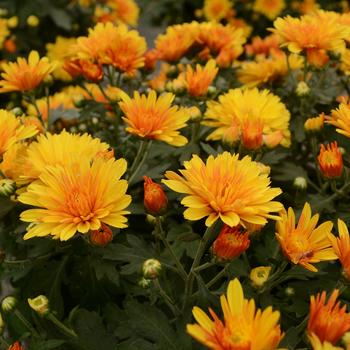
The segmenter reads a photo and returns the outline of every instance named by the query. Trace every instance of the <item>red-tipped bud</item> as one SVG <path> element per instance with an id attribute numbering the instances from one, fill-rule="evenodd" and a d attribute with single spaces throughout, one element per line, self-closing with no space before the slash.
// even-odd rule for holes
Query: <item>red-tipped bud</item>
<path id="1" fill-rule="evenodd" d="M 9 347 L 8 350 L 24 350 L 24 349 L 18 341 L 17 341 Z"/>
<path id="2" fill-rule="evenodd" d="M 155 216 L 162 215 L 165 211 L 167 207 L 168 200 L 164 191 L 160 185 L 153 182 L 151 178 L 144 176 L 144 205 L 148 213 Z"/>
<path id="3" fill-rule="evenodd" d="M 250 244 L 249 235 L 247 231 L 240 225 L 231 228 L 225 224 L 212 246 L 212 251 L 215 256 L 220 260 L 231 260 L 237 257 L 245 251 L 247 250 Z"/>
<path id="4" fill-rule="evenodd" d="M 94 246 L 104 247 L 110 242 L 113 240 L 113 234 L 111 229 L 107 225 L 102 223 L 100 229 L 91 231 L 90 236 L 90 240 L 91 244 L 96 245 Z"/>
<path id="5" fill-rule="evenodd" d="M 343 169 L 343 163 L 342 154 L 340 150 L 337 145 L 337 142 L 333 142 L 325 147 L 322 143 L 321 147 L 320 152 L 318 156 L 318 161 L 320 169 L 322 173 L 325 177 L 330 178 L 340 177 L 342 173 Z"/>

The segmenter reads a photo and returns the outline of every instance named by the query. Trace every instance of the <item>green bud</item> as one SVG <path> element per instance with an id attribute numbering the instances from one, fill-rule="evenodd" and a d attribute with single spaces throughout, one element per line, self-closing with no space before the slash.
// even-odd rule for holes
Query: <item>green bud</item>
<path id="1" fill-rule="evenodd" d="M 145 289 L 148 289 L 151 285 L 151 280 L 149 279 L 147 279 L 143 277 L 139 280 L 139 286 Z"/>
<path id="2" fill-rule="evenodd" d="M 49 313 L 49 301 L 47 297 L 43 295 L 40 295 L 35 298 L 31 299 L 30 298 L 27 300 L 30 307 L 41 316 L 43 316 Z"/>
<path id="3" fill-rule="evenodd" d="M 3 311 L 7 313 L 8 313 L 16 309 L 17 303 L 18 303 L 17 299 L 13 296 L 6 296 L 2 301 L 1 306 Z"/>
<path id="4" fill-rule="evenodd" d="M 156 279 L 158 276 L 160 272 L 162 267 L 160 262 L 158 260 L 154 259 L 147 259 L 143 264 L 143 265 L 142 269 L 144 278 L 149 279 Z"/>
<path id="5" fill-rule="evenodd" d="M 14 181 L 10 179 L 1 179 L 0 182 L 0 196 L 6 197 L 10 197 L 14 193 L 16 189 L 16 185 Z"/>
<path id="6" fill-rule="evenodd" d="M 298 189 L 305 190 L 307 187 L 307 180 L 303 177 L 296 177 L 294 180 L 293 185 Z"/>

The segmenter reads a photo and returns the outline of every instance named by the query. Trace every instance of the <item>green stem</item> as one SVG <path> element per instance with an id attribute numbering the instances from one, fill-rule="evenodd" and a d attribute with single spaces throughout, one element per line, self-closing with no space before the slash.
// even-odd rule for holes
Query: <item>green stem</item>
<path id="1" fill-rule="evenodd" d="M 194 269 L 195 272 L 198 272 L 211 267 L 216 265 L 215 263 L 211 262 L 207 262 L 203 264 Z"/>
<path id="2" fill-rule="evenodd" d="M 307 62 L 307 53 L 305 53 L 304 60 L 304 71 L 303 76 L 303 80 L 306 84 L 307 72 L 308 65 Z"/>
<path id="3" fill-rule="evenodd" d="M 69 336 L 73 338 L 77 338 L 78 337 L 76 333 L 71 329 L 66 326 L 60 321 L 50 312 L 47 316 L 46 314 L 46 318 L 56 325 L 62 332 Z"/>
<path id="4" fill-rule="evenodd" d="M 218 281 L 223 277 L 224 277 L 227 271 L 229 264 L 227 264 L 215 277 L 206 284 L 206 286 L 208 289 L 214 285 Z"/>
<path id="5" fill-rule="evenodd" d="M 40 337 L 39 333 L 37 332 L 31 324 L 23 315 L 17 308 L 14 312 L 15 316 L 21 321 L 30 332 L 33 336 L 38 337 Z"/>
<path id="6" fill-rule="evenodd" d="M 316 165 L 316 170 L 317 178 L 319 186 L 322 186 L 322 181 L 320 172 L 318 168 L 318 162 L 317 155 L 318 153 L 317 140 L 316 136 L 312 135 L 311 138 L 311 144 L 314 161 Z"/>
<path id="7" fill-rule="evenodd" d="M 181 313 L 177 306 L 176 306 L 174 302 L 170 297 L 164 290 L 161 286 L 158 279 L 154 279 L 156 280 L 153 280 L 155 287 L 157 288 L 160 295 L 162 297 L 169 308 L 173 313 L 176 318 L 180 313 Z"/>
<path id="8" fill-rule="evenodd" d="M 139 171 L 146 159 L 152 142 L 152 141 L 147 139 L 141 141 L 137 154 L 130 168 L 128 180 L 130 184 L 132 181 L 138 173 Z"/>
<path id="9" fill-rule="evenodd" d="M 175 253 L 167 239 L 163 230 L 161 220 L 159 216 L 156 216 L 156 228 L 158 232 L 160 238 L 164 245 L 167 249 L 172 257 L 176 265 L 180 275 L 185 282 L 187 278 L 187 274 L 178 258 Z"/>
<path id="10" fill-rule="evenodd" d="M 41 121 L 44 126 L 45 126 L 45 125 L 42 114 L 41 113 L 36 102 L 36 99 L 34 93 L 30 93 L 26 96 L 28 96 L 29 100 L 34 107 L 37 113 L 38 117 Z"/>
<path id="11" fill-rule="evenodd" d="M 50 105 L 49 92 L 49 88 L 47 85 L 45 88 L 45 93 L 47 109 L 47 129 L 48 129 L 50 118 Z"/>

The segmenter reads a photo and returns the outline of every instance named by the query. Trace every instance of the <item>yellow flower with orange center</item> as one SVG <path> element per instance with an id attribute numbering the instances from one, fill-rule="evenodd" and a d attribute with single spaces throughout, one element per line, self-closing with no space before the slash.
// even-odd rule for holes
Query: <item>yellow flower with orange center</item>
<path id="1" fill-rule="evenodd" d="M 56 62 L 50 62 L 47 57 L 40 58 L 37 51 L 31 51 L 27 60 L 21 57 L 17 58 L 17 62 L 11 62 L 2 64 L 3 73 L 1 73 L 2 80 L 0 80 L 0 93 L 15 91 L 27 92 L 37 88 L 57 67 Z"/>
<path id="2" fill-rule="evenodd" d="M 341 263 L 345 277 L 350 281 L 350 241 L 348 229 L 346 225 L 342 220 L 338 219 L 338 227 L 339 237 L 335 237 L 332 233 L 329 237 L 332 243 L 333 248 Z"/>
<path id="3" fill-rule="evenodd" d="M 319 11 L 311 15 L 305 15 L 299 18 L 294 18 L 290 16 L 276 19 L 274 23 L 275 28 L 271 30 L 279 36 L 282 47 L 287 47 L 290 52 L 298 54 L 305 51 L 309 55 L 313 55 L 324 52 L 342 52 L 345 48 L 345 39 L 350 35 L 350 28 L 347 27 L 338 23 L 338 17 L 323 11 Z"/>
<path id="4" fill-rule="evenodd" d="M 337 109 L 332 110 L 331 116 L 332 117 L 327 120 L 327 124 L 328 123 L 335 126 L 338 133 L 350 138 L 350 104 L 346 103 L 341 103 Z"/>
<path id="5" fill-rule="evenodd" d="M 282 208 L 281 203 L 272 200 L 282 192 L 279 188 L 271 188 L 269 176 L 261 173 L 258 165 L 247 156 L 240 160 L 238 154 L 233 155 L 228 152 L 224 152 L 216 157 L 210 156 L 205 163 L 195 154 L 190 161 L 184 162 L 184 170 L 180 170 L 181 176 L 172 171 L 165 172 L 166 180 L 162 181 L 173 191 L 186 194 L 180 203 L 187 207 L 184 213 L 184 217 L 189 220 L 199 220 L 207 216 L 205 224 L 209 227 L 219 219 L 231 227 L 241 224 L 245 227 L 245 223 L 260 224 L 264 225 L 269 217 L 275 220 L 276 216 L 269 213 L 278 211 Z"/>
<path id="6" fill-rule="evenodd" d="M 319 338 L 314 334 L 308 335 L 308 337 L 311 344 L 313 350 L 344 350 L 344 349 L 340 347 L 334 346 L 329 342 L 325 341 L 326 342 L 321 342 Z"/>
<path id="7" fill-rule="evenodd" d="M 322 143 L 320 150 L 320 152 L 317 158 L 320 169 L 322 173 L 325 177 L 330 178 L 340 177 L 342 173 L 343 169 L 343 161 L 342 154 L 340 150 L 337 145 L 337 142 L 333 142 L 325 146 Z"/>
<path id="8" fill-rule="evenodd" d="M 346 305 L 340 306 L 340 301 L 337 301 L 339 290 L 335 289 L 332 293 L 327 302 L 326 301 L 326 293 L 324 290 L 320 295 L 320 293 L 315 296 L 311 296 L 310 305 L 310 312 L 307 330 L 309 336 L 310 335 L 315 334 L 321 342 L 329 342 L 332 344 L 336 344 L 339 339 L 350 329 L 350 313 L 346 313 Z"/>
<path id="9" fill-rule="evenodd" d="M 229 143 L 233 143 L 244 138 L 248 141 L 258 129 L 261 130 L 261 135 L 255 135 L 254 138 L 263 138 L 263 142 L 269 147 L 274 147 L 280 144 L 286 147 L 290 146 L 290 135 L 289 126 L 290 114 L 283 103 L 280 101 L 279 97 L 274 95 L 267 90 L 260 91 L 256 89 L 234 89 L 225 94 L 220 96 L 218 102 L 212 101 L 207 102 L 207 109 L 204 119 L 203 124 L 217 129 L 208 136 L 207 140 L 222 140 Z M 250 141 L 245 144 L 250 145 Z"/>
<path id="10" fill-rule="evenodd" d="M 293 209 L 289 207 L 288 212 L 284 211 L 281 214 L 281 220 L 277 221 L 276 226 L 276 236 L 281 246 L 284 255 L 294 264 L 298 264 L 313 272 L 317 272 L 318 270 L 313 264 L 322 261 L 337 259 L 328 237 L 331 232 L 333 225 L 330 221 L 328 221 L 318 226 L 319 214 L 311 216 L 311 208 L 309 203 L 305 203 L 304 207 L 300 216 L 297 227 L 295 221 L 295 215 Z"/>
<path id="11" fill-rule="evenodd" d="M 213 82 L 218 72 L 218 68 L 216 67 L 216 63 L 213 59 L 208 61 L 206 65 L 203 67 L 197 64 L 195 70 L 189 65 L 186 67 L 185 78 L 187 88 L 188 92 L 191 96 L 197 97 L 198 96 L 202 96 L 206 94 L 209 86 Z"/>
<path id="12" fill-rule="evenodd" d="M 319 116 L 311 118 L 309 118 L 305 121 L 304 126 L 305 130 L 309 132 L 317 132 L 324 128 L 325 113 L 324 115 L 323 111 Z"/>
<path id="13" fill-rule="evenodd" d="M 77 233 L 85 234 L 92 230 L 97 230 L 104 224 L 119 228 L 125 228 L 127 221 L 125 208 L 131 203 L 131 197 L 126 192 L 128 185 L 127 181 L 120 179 L 126 170 L 127 164 L 125 159 L 116 160 L 113 158 L 106 160 L 100 157 L 92 161 L 90 157 L 82 157 L 76 158 L 72 157 L 67 165 L 46 166 L 41 173 L 38 180 L 29 185 L 26 192 L 22 193 L 18 198 L 20 202 L 36 207 L 21 213 L 20 217 L 22 221 L 31 223 L 27 229 L 24 239 L 51 235 L 63 241 L 70 239 Z"/>
<path id="14" fill-rule="evenodd" d="M 147 96 L 135 91 L 132 99 L 126 94 L 122 94 L 122 100 L 119 105 L 124 114 L 123 120 L 128 124 L 126 130 L 130 133 L 138 136 L 142 138 L 151 139 L 162 141 L 177 147 L 185 145 L 188 141 L 184 136 L 180 135 L 179 129 L 185 128 L 190 117 L 189 113 L 185 109 L 181 109 L 177 106 L 171 106 L 175 97 L 172 93 L 168 93 L 161 95 L 157 98 L 156 92 L 152 90 Z"/>
<path id="15" fill-rule="evenodd" d="M 240 350 L 252 349 L 257 350 L 272 350 L 276 349 L 282 337 L 282 334 L 278 323 L 280 316 L 280 312 L 272 310 L 272 307 L 268 307 L 264 310 L 256 309 L 255 303 L 253 299 L 248 300 L 244 298 L 243 289 L 238 279 L 234 279 L 229 283 L 227 291 L 227 296 L 222 295 L 220 299 L 223 312 L 224 321 L 221 321 L 213 310 L 209 308 L 212 319 L 202 310 L 198 307 L 193 307 L 193 315 L 197 323 L 187 325 L 187 332 L 198 341 L 210 349 L 217 350 L 221 349 Z"/>
<path id="16" fill-rule="evenodd" d="M 27 139 L 37 134 L 38 132 L 37 128 L 33 125 L 24 126 L 20 118 L 15 116 L 13 113 L 2 109 L 0 109 L 0 159 L 6 151 L 17 142 L 22 140 Z"/>
<path id="17" fill-rule="evenodd" d="M 232 2 L 229 0 L 205 0 L 204 3 L 203 12 L 206 19 L 210 21 L 219 21 L 222 19 L 229 17 L 232 12 Z"/>
<path id="18" fill-rule="evenodd" d="M 271 20 L 274 20 L 277 16 L 281 15 L 280 14 L 286 6 L 286 4 L 284 0 L 255 0 L 253 7 L 253 10 L 257 12 L 262 14 Z"/>

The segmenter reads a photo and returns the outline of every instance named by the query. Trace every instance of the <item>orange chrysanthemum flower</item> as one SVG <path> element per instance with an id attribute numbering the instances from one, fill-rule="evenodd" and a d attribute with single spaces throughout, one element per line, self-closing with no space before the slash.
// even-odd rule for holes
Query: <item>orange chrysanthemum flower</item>
<path id="1" fill-rule="evenodd" d="M 337 142 L 333 142 L 330 144 L 326 145 L 326 148 L 322 143 L 318 157 L 318 162 L 321 172 L 325 177 L 329 178 L 333 178 L 341 176 L 343 169 L 343 161 L 342 154 L 340 150 L 337 145 Z"/>
<path id="2" fill-rule="evenodd" d="M 133 100 L 126 94 L 122 94 L 122 100 L 119 105 L 125 116 L 123 119 L 129 126 L 125 129 L 130 133 L 136 135 L 142 138 L 153 139 L 163 141 L 174 146 L 182 146 L 186 144 L 188 140 L 177 130 L 184 128 L 190 116 L 184 109 L 180 109 L 176 106 L 171 106 L 174 99 L 175 95 L 168 93 L 162 95 L 157 98 L 156 92 L 152 90 L 148 95 L 141 95 L 135 90 Z"/>
<path id="3" fill-rule="evenodd" d="M 247 223 L 260 224 L 264 225 L 268 218 L 277 218 L 271 212 L 279 211 L 282 207 L 280 203 L 272 200 L 282 192 L 279 188 L 271 188 L 268 175 L 262 174 L 257 163 L 247 156 L 240 160 L 238 154 L 233 155 L 228 152 L 224 152 L 216 157 L 210 156 L 205 163 L 195 154 L 190 161 L 183 162 L 185 169 L 180 171 L 182 176 L 170 171 L 165 172 L 166 180 L 162 180 L 171 190 L 188 195 L 180 202 L 187 207 L 184 213 L 184 217 L 189 220 L 199 220 L 206 217 L 206 226 L 212 226 L 219 218 L 226 224 L 231 227 Z"/>
<path id="4" fill-rule="evenodd" d="M 343 25 L 339 24 L 336 16 L 329 15 L 325 12 L 320 11 L 315 14 L 309 15 L 305 15 L 300 18 L 294 18 L 290 16 L 276 19 L 272 31 L 278 35 L 281 41 L 281 46 L 287 46 L 290 52 L 295 53 L 305 52 L 309 55 L 313 55 L 317 52 L 326 52 L 330 51 L 335 52 L 342 52 L 345 48 L 345 39 L 350 35 L 350 29 Z"/>
<path id="5" fill-rule="evenodd" d="M 321 130 L 324 126 L 325 115 L 322 111 L 322 113 L 317 116 L 318 117 L 309 118 L 305 121 L 304 126 L 305 130 L 309 132 L 317 132 Z"/>
<path id="6" fill-rule="evenodd" d="M 310 313 L 307 330 L 309 335 L 315 334 L 321 342 L 327 341 L 334 344 L 350 329 L 350 313 L 346 313 L 346 304 L 340 307 L 340 303 L 337 299 L 339 294 L 339 290 L 335 289 L 326 303 L 326 293 L 324 290 L 322 293 L 315 296 L 311 296 L 310 305 Z"/>
<path id="7" fill-rule="evenodd" d="M 277 35 L 276 34 L 272 34 L 270 35 L 269 35 L 264 38 L 262 38 L 258 36 L 253 37 L 252 41 L 250 44 L 246 44 L 245 46 L 245 50 L 248 56 L 259 55 L 268 56 L 272 53 L 281 52 L 280 48 L 279 47 L 279 39 Z"/>
<path id="8" fill-rule="evenodd" d="M 240 255 L 249 248 L 250 242 L 249 237 L 249 233 L 241 226 L 231 227 L 224 225 L 219 234 L 215 240 L 212 246 L 212 252 L 218 259 L 223 260 L 232 260 Z"/>
<path id="9" fill-rule="evenodd" d="M 198 64 L 197 63 L 195 71 L 190 65 L 187 66 L 185 74 L 185 79 L 188 92 L 190 95 L 195 97 L 204 95 L 207 93 L 209 85 L 213 82 L 218 72 L 218 67 L 217 69 L 215 60 L 211 60 L 203 67 Z"/>
<path id="10" fill-rule="evenodd" d="M 222 19 L 229 17 L 232 13 L 232 2 L 229 0 L 205 0 L 204 3 L 203 12 L 206 19 L 210 21 L 219 21 Z"/>
<path id="11" fill-rule="evenodd" d="M 17 142 L 22 140 L 27 139 L 37 134 L 38 132 L 37 128 L 33 125 L 24 126 L 20 118 L 15 116 L 13 113 L 2 109 L 0 109 L 0 157 L 13 145 Z"/>
<path id="12" fill-rule="evenodd" d="M 285 0 L 255 0 L 253 7 L 254 11 L 255 11 L 262 14 L 271 20 L 274 20 L 277 16 L 281 15 L 280 14 L 286 6 Z"/>
<path id="13" fill-rule="evenodd" d="M 209 309 L 212 319 L 208 317 L 204 311 L 197 307 L 193 307 L 193 316 L 198 323 L 187 325 L 187 332 L 200 343 L 204 344 L 207 348 L 215 350 L 222 350 L 226 349 L 235 350 L 251 349 L 258 350 L 275 350 L 282 337 L 282 335 L 278 321 L 281 314 L 277 311 L 273 311 L 271 306 L 264 310 L 256 309 L 255 303 L 253 299 L 249 300 L 245 299 L 242 287 L 238 279 L 234 279 L 229 283 L 227 291 L 227 297 L 223 294 L 220 299 L 224 317 L 224 321 L 221 321 L 213 310 Z"/>
<path id="14" fill-rule="evenodd" d="M 8 350 L 23 350 L 25 349 L 21 346 L 20 342 L 17 341 L 9 347 Z"/>
<path id="15" fill-rule="evenodd" d="M 316 227 L 320 216 L 317 214 L 311 217 L 311 208 L 309 203 L 305 203 L 304 207 L 300 216 L 297 226 L 295 224 L 295 215 L 292 208 L 288 208 L 288 213 L 284 211 L 281 215 L 281 220 L 276 222 L 276 236 L 286 257 L 294 264 L 298 264 L 313 272 L 317 272 L 318 270 L 313 264 L 322 261 L 337 259 L 328 237 L 333 226 L 332 222 L 328 221 Z"/>
<path id="16" fill-rule="evenodd" d="M 77 232 L 85 234 L 92 230 L 98 230 L 104 224 L 119 228 L 125 228 L 128 219 L 124 216 L 130 212 L 124 210 L 131 203 L 131 197 L 126 192 L 128 185 L 127 181 L 120 179 L 126 170 L 127 164 L 124 159 L 117 160 L 113 158 L 106 160 L 100 157 L 91 162 L 91 157 L 84 157 L 76 158 L 72 157 L 69 163 L 64 166 L 46 166 L 40 175 L 38 180 L 28 186 L 27 191 L 21 194 L 18 198 L 20 202 L 36 207 L 21 213 L 21 220 L 30 223 L 24 239 L 51 235 L 55 238 L 64 241 L 73 237 Z"/>
<path id="17" fill-rule="evenodd" d="M 333 248 L 340 261 L 343 268 L 343 272 L 346 278 L 350 281 L 350 239 L 348 229 L 346 225 L 342 220 L 338 219 L 338 227 L 339 237 L 335 237 L 332 233 L 329 237 L 332 243 Z"/>
<path id="18" fill-rule="evenodd" d="M 341 103 L 337 109 L 333 110 L 332 111 L 331 118 L 326 122 L 328 123 L 335 126 L 338 133 L 350 138 L 350 104 L 345 103 Z"/>
<path id="19" fill-rule="evenodd" d="M 17 62 L 11 62 L 3 64 L 2 68 L 5 73 L 1 73 L 2 80 L 0 82 L 0 93 L 15 91 L 27 92 L 37 88 L 44 80 L 52 72 L 57 68 L 57 64 L 55 62 L 51 63 L 47 57 L 40 58 L 37 51 L 31 51 L 28 58 L 28 62 L 25 58 L 18 57 Z"/>

